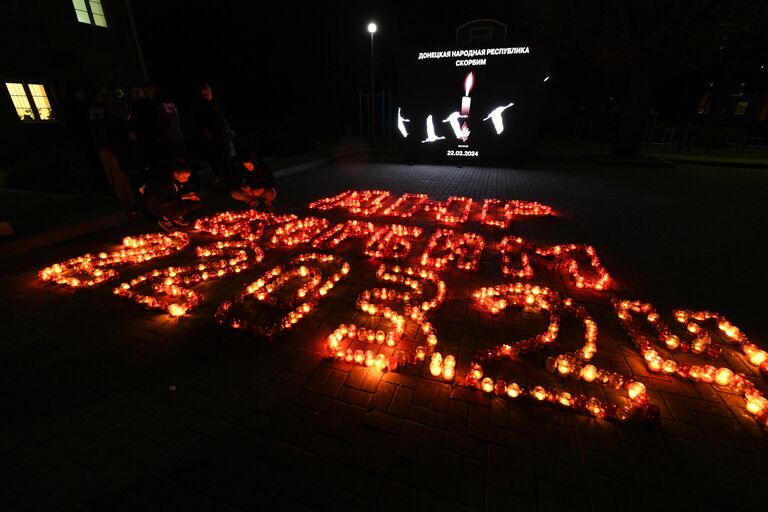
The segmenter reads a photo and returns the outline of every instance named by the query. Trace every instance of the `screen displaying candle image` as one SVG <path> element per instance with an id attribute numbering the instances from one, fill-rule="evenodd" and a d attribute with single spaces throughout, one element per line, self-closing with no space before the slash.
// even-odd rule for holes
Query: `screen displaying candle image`
<path id="1" fill-rule="evenodd" d="M 399 94 L 395 108 L 396 136 L 406 159 L 410 161 L 429 163 L 502 162 L 511 158 L 524 156 L 532 150 L 536 138 L 542 98 L 547 86 L 544 79 L 547 75 L 535 47 L 527 44 L 496 48 L 410 50 L 403 55 L 401 69 Z"/>

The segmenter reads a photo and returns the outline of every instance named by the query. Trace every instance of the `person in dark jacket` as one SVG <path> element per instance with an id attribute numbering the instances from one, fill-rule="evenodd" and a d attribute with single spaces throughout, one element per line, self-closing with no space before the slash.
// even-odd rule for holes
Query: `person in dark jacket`
<path id="1" fill-rule="evenodd" d="M 213 91 L 206 82 L 198 86 L 199 97 L 195 109 L 195 115 L 200 134 L 200 139 L 202 144 L 203 158 L 209 162 L 218 182 L 229 189 L 236 186 L 236 177 L 233 170 L 235 157 L 234 132 L 220 105 L 213 99 Z"/>
<path id="2" fill-rule="evenodd" d="M 261 200 L 265 209 L 270 211 L 274 208 L 272 204 L 277 195 L 276 186 L 276 181 L 270 167 L 256 157 L 255 153 L 251 151 L 242 160 L 238 165 L 240 174 L 243 176 L 241 186 L 231 192 L 231 196 L 238 201 L 242 201 L 252 208 L 256 207 Z"/>
<path id="3" fill-rule="evenodd" d="M 187 190 L 188 183 L 191 173 L 190 167 L 184 160 L 178 159 L 172 162 L 170 176 L 148 183 L 143 190 L 145 205 L 148 211 L 159 218 L 158 225 L 166 231 L 171 231 L 176 226 L 189 226 L 188 222 L 184 219 L 184 215 L 200 207 L 200 198 L 197 193 Z"/>
<path id="4" fill-rule="evenodd" d="M 142 146 L 143 153 L 149 161 L 152 174 L 156 176 L 164 175 L 169 163 L 184 154 L 184 137 L 178 108 L 172 99 L 161 92 L 155 84 L 149 83 L 144 86 L 143 98 L 134 104 L 134 126 L 138 140 Z"/>

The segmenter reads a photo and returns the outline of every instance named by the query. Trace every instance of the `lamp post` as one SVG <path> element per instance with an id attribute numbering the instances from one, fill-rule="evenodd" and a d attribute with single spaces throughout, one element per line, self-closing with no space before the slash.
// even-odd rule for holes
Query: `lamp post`
<path id="1" fill-rule="evenodd" d="M 375 103 L 374 96 L 374 49 L 373 42 L 374 34 L 377 30 L 377 26 L 375 22 L 370 22 L 367 27 L 368 32 L 370 33 L 371 47 L 371 83 L 370 106 L 370 135 L 373 136 L 375 127 L 374 114 Z"/>

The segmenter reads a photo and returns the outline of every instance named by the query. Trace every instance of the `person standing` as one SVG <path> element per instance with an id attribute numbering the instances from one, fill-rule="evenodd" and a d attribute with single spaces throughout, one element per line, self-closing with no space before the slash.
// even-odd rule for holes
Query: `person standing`
<path id="1" fill-rule="evenodd" d="M 196 119 L 202 144 L 203 158 L 209 162 L 216 177 L 216 181 L 229 190 L 236 184 L 238 176 L 234 176 L 234 162 L 236 157 L 234 143 L 234 132 L 221 107 L 214 99 L 212 88 L 206 83 L 198 85 L 198 92 L 199 96 L 196 107 Z"/>
<path id="2" fill-rule="evenodd" d="M 144 87 L 144 97 L 136 106 L 136 131 L 138 139 L 144 148 L 144 152 L 149 161 L 152 173 L 156 176 L 163 175 L 167 169 L 170 162 L 183 155 L 184 136 L 179 111 L 175 103 L 170 97 L 161 94 L 156 85 L 148 82 Z"/>

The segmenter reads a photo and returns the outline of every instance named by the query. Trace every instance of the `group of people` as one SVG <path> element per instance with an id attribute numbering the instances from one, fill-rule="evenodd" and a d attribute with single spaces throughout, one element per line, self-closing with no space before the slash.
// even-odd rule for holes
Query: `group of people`
<path id="1" fill-rule="evenodd" d="M 187 162 L 180 158 L 173 161 L 168 176 L 150 181 L 141 189 L 147 211 L 158 218 L 157 223 L 164 230 L 169 231 L 189 225 L 185 215 L 200 207 L 201 197 L 188 186 L 192 171 Z M 268 166 L 259 160 L 252 153 L 238 162 L 238 175 L 242 177 L 239 185 L 231 190 L 231 197 L 242 202 L 250 208 L 259 208 L 265 211 L 273 211 L 273 202 L 277 195 L 275 178 Z"/>
<path id="2" fill-rule="evenodd" d="M 133 87 L 129 93 L 119 90 L 112 94 L 103 94 L 93 106 L 87 103 L 84 89 L 78 88 L 74 92 L 71 110 L 73 119 L 80 120 L 80 127 L 88 130 L 88 142 L 100 161 L 93 166 L 102 169 L 108 185 L 133 214 L 141 213 L 156 220 L 162 229 L 171 230 L 188 224 L 184 216 L 201 205 L 201 197 L 194 191 L 196 187 L 187 147 L 197 150 L 195 156 L 209 164 L 214 174 L 215 185 L 251 208 L 271 209 L 277 194 L 275 179 L 269 167 L 259 159 L 254 147 L 244 144 L 236 146 L 234 131 L 219 104 L 214 100 L 212 88 L 206 83 L 198 86 L 189 124 L 183 124 L 176 104 L 170 97 L 163 95 L 156 85 L 149 83 L 141 87 Z"/>

